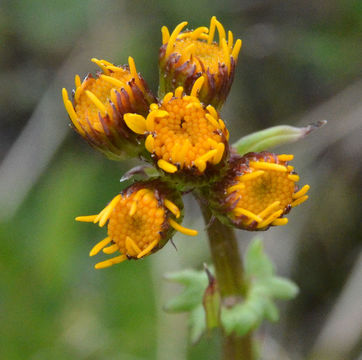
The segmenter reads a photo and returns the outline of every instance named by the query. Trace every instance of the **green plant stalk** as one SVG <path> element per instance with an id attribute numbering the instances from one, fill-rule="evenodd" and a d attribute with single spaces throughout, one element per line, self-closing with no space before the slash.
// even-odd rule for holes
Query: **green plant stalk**
<path id="1" fill-rule="evenodd" d="M 208 226 L 207 230 L 212 258 L 215 269 L 215 273 L 221 298 L 221 302 L 223 306 L 230 306 L 243 299 L 246 292 L 246 288 L 242 258 L 239 251 L 235 234 L 233 229 L 222 224 L 219 220 L 216 219 Z M 253 355 L 252 334 L 250 333 L 242 337 L 233 334 L 227 335 L 224 331 L 223 336 L 223 360 L 253 360 Z M 205 222 L 207 226 L 212 220 L 212 214 L 207 204 L 204 203 L 202 199 L 198 199 Z"/>

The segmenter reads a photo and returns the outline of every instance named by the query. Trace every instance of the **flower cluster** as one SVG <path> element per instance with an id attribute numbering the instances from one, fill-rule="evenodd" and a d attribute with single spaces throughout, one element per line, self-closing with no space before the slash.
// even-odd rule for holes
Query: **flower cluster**
<path id="1" fill-rule="evenodd" d="M 133 184 L 119 194 L 97 215 L 81 216 L 75 220 L 96 223 L 102 226 L 108 223 L 108 236 L 91 249 L 90 256 L 97 255 L 102 249 L 105 254 L 119 253 L 114 257 L 96 264 L 96 268 L 104 268 L 128 259 L 140 259 L 162 248 L 177 230 L 193 237 L 198 231 L 182 227 L 182 193 L 193 190 L 207 202 L 215 216 L 228 225 L 247 230 L 265 230 L 272 226 L 287 224 L 286 213 L 307 199 L 308 184 L 298 189 L 299 177 L 288 162 L 293 159 L 293 155 L 278 155 L 268 152 L 239 154 L 229 145 L 229 132 L 219 113 L 231 88 L 241 44 L 241 39 L 235 41 L 231 30 L 227 33 L 217 18 L 212 16 L 209 27 L 200 27 L 194 30 L 183 30 L 188 22 L 181 22 L 171 34 L 166 27 L 162 27 L 162 44 L 159 54 L 159 65 L 160 79 L 158 97 L 154 96 L 144 80 L 137 71 L 133 58 L 128 58 L 128 65 L 116 66 L 105 60 L 91 59 L 100 69 L 94 76 L 90 74 L 81 82 L 79 75 L 75 76 L 75 88 L 71 101 L 67 91 L 63 89 L 63 100 L 74 129 L 91 145 L 112 159 L 118 160 L 137 156 L 149 163 L 158 171 L 158 177 Z M 217 31 L 218 43 L 214 40 Z"/>

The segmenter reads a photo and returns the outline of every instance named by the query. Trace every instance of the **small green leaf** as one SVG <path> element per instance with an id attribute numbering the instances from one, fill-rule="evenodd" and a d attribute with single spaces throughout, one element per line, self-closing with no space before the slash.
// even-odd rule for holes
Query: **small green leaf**
<path id="1" fill-rule="evenodd" d="M 166 273 L 165 278 L 170 281 L 179 283 L 185 285 L 183 292 L 172 299 L 165 305 L 164 309 L 169 312 L 179 312 L 190 311 L 199 305 L 201 305 L 205 289 L 206 289 L 208 284 L 208 280 L 205 272 L 201 272 L 192 270 L 181 270 L 183 271 L 167 274 Z"/>
<path id="2" fill-rule="evenodd" d="M 274 301 L 276 299 L 290 299 L 296 296 L 298 292 L 297 286 L 291 281 L 274 275 L 275 271 L 273 264 L 263 250 L 263 245 L 260 238 L 254 238 L 250 243 L 246 251 L 245 258 L 245 268 L 248 281 L 248 287 L 246 295 L 243 301 L 230 308 L 221 308 L 221 322 L 224 329 L 228 334 L 233 333 L 243 336 L 250 331 L 258 327 L 264 319 L 274 322 L 279 321 L 279 313 Z"/>
<path id="3" fill-rule="evenodd" d="M 205 313 L 202 305 L 199 305 L 190 312 L 189 322 L 190 332 L 190 339 L 193 344 L 199 341 L 206 329 L 206 326 Z"/>
<path id="4" fill-rule="evenodd" d="M 273 322 L 277 322 L 279 319 L 279 313 L 278 309 L 272 300 L 268 299 L 267 299 L 265 303 L 265 310 L 264 308 L 265 314 L 265 318 L 270 321 Z"/>
<path id="5" fill-rule="evenodd" d="M 248 247 L 245 256 L 245 269 L 247 276 L 254 277 L 266 277 L 271 276 L 274 272 L 274 266 L 265 254 L 263 250 L 263 244 L 260 237 L 255 237 L 251 242 Z"/>
<path id="6" fill-rule="evenodd" d="M 251 309 L 244 303 L 235 305 L 231 308 L 223 308 L 221 314 L 221 318 L 223 327 L 227 334 L 235 333 L 240 336 L 244 336 L 246 334 L 251 330 L 256 327 L 259 322 L 258 314 Z"/>
<path id="7" fill-rule="evenodd" d="M 328 122 L 324 120 L 304 127 L 295 127 L 283 125 L 272 127 L 253 133 L 242 138 L 232 145 L 241 156 L 249 152 L 257 152 L 265 150 L 288 143 L 294 142 L 303 138 L 315 130 L 321 127 Z"/>
<path id="8" fill-rule="evenodd" d="M 292 299 L 296 297 L 299 291 L 297 285 L 290 280 L 285 278 L 275 276 L 273 277 L 267 281 L 266 285 L 271 296 L 278 299 L 288 300 Z"/>

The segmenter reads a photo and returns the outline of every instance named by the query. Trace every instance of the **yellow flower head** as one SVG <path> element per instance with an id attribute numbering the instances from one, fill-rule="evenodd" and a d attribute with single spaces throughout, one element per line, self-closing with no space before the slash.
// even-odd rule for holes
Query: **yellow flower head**
<path id="1" fill-rule="evenodd" d="M 140 150 L 139 141 L 123 122 L 123 114 L 130 112 L 147 113 L 149 105 L 154 101 L 154 97 L 148 89 L 146 84 L 137 72 L 133 59 L 129 57 L 129 66 L 117 67 L 105 60 L 91 59 L 103 70 L 94 77 L 89 74 L 82 83 L 78 74 L 75 78 L 75 89 L 72 103 L 65 88 L 62 91 L 64 104 L 75 130 L 93 146 L 112 158 L 118 159 L 130 155 L 138 154 Z"/>
<path id="2" fill-rule="evenodd" d="M 198 93 L 205 78 L 200 77 L 195 83 L 189 95 L 184 95 L 184 90 L 181 86 L 173 92 L 166 94 L 160 104 L 152 104 L 147 118 L 137 114 L 125 114 L 124 119 L 129 128 L 138 134 L 146 135 L 145 145 L 147 150 L 158 167 L 168 173 L 190 174 L 200 176 L 208 170 L 212 171 L 226 156 L 228 133 L 224 123 L 219 117 L 217 112 L 210 104 L 205 108 L 198 98 Z"/>
<path id="3" fill-rule="evenodd" d="M 104 254 L 109 254 L 118 253 L 118 255 L 110 259 L 97 263 L 94 268 L 98 269 L 108 267 L 128 259 L 140 259 L 162 248 L 172 236 L 176 230 L 188 235 L 193 236 L 197 235 L 197 231 L 185 228 L 181 226 L 183 205 L 180 195 L 159 181 L 155 180 L 153 181 L 136 183 L 128 188 L 118 195 L 97 215 L 83 216 L 77 217 L 76 221 L 99 223 L 100 228 L 108 222 L 108 236 L 100 242 L 94 246 L 90 253 L 90 257 L 97 254 L 103 249 Z"/>
<path id="4" fill-rule="evenodd" d="M 225 29 L 215 16 L 211 18 L 209 29 L 206 27 L 200 27 L 192 31 L 182 31 L 188 22 L 183 22 L 178 25 L 170 35 L 166 26 L 162 27 L 162 41 L 163 45 L 160 51 L 160 89 L 163 94 L 169 91 L 174 91 L 176 87 L 183 86 L 188 93 L 196 80 L 202 75 L 205 79 L 205 85 L 200 93 L 200 100 L 206 104 L 211 104 L 219 109 L 225 101 L 233 81 L 235 67 L 240 49 L 242 44 L 240 38 L 234 43 L 233 35 L 231 31 L 226 34 Z M 218 42 L 214 41 L 216 30 L 218 33 Z"/>
<path id="5" fill-rule="evenodd" d="M 266 230 L 272 225 L 285 225 L 289 220 L 282 215 L 287 214 L 292 208 L 302 203 L 308 199 L 307 191 L 309 190 L 309 185 L 305 185 L 299 190 L 295 183 L 299 181 L 299 176 L 294 172 L 294 168 L 287 163 L 293 159 L 293 155 L 278 155 L 267 152 L 251 153 L 247 154 L 241 158 L 231 161 L 229 172 L 223 182 L 216 185 L 215 190 L 216 197 L 215 200 L 219 207 L 216 212 L 217 215 L 223 214 L 223 219 L 237 227 L 248 230 Z"/>

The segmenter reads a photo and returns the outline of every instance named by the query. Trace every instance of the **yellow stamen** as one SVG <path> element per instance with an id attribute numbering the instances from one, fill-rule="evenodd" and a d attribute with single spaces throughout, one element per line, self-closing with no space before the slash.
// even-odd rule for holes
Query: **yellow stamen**
<path id="1" fill-rule="evenodd" d="M 266 207 L 265 209 L 258 214 L 259 217 L 263 218 L 267 215 L 272 211 L 273 211 L 280 205 L 280 201 L 276 201 Z"/>
<path id="2" fill-rule="evenodd" d="M 171 219 L 168 219 L 169 224 L 177 231 L 178 231 L 186 235 L 192 236 L 196 236 L 198 233 L 198 231 L 196 230 L 186 228 L 182 226 L 175 221 Z"/>
<path id="3" fill-rule="evenodd" d="M 224 55 L 225 64 L 227 68 L 229 74 L 230 72 L 230 60 L 229 49 L 227 43 L 225 39 L 222 39 L 221 41 L 221 45 Z"/>
<path id="4" fill-rule="evenodd" d="M 74 109 L 72 102 L 69 100 L 67 91 L 64 87 L 62 90 L 62 96 L 64 104 L 65 107 L 72 122 L 80 134 L 84 135 L 84 131 L 83 130 L 80 126 L 78 120 L 78 118 Z"/>
<path id="5" fill-rule="evenodd" d="M 258 171 L 254 171 L 254 172 L 242 175 L 243 176 L 239 179 L 242 181 L 246 181 L 257 178 L 258 177 L 264 174 L 264 171 L 262 170 L 256 170 Z"/>
<path id="6" fill-rule="evenodd" d="M 182 147 L 183 146 L 179 143 L 176 143 L 173 148 L 172 151 L 171 156 L 171 160 L 172 158 L 173 163 L 180 163 L 180 151 Z"/>
<path id="7" fill-rule="evenodd" d="M 136 255 L 140 253 L 141 251 L 141 250 L 138 246 L 133 239 L 128 236 L 127 235 L 125 243 L 127 250 L 131 250 L 129 255 L 133 256 L 132 250 Z"/>
<path id="8" fill-rule="evenodd" d="M 79 75 L 77 75 L 79 74 L 75 75 L 75 87 L 76 89 L 81 86 L 81 80 Z"/>
<path id="9" fill-rule="evenodd" d="M 168 43 L 166 48 L 165 57 L 168 58 L 171 53 L 175 42 L 177 38 L 177 37 L 182 30 L 188 23 L 185 21 L 176 26 L 176 27 L 169 38 Z"/>
<path id="10" fill-rule="evenodd" d="M 100 78 L 105 81 L 117 87 L 118 88 L 124 88 L 126 84 L 122 81 L 113 77 L 105 75 L 101 74 L 103 75 L 100 75 Z"/>
<path id="11" fill-rule="evenodd" d="M 234 211 L 238 216 L 243 215 L 247 216 L 248 217 L 253 220 L 258 221 L 256 222 L 260 222 L 264 219 L 261 218 L 257 215 L 250 211 L 243 208 L 238 207 L 234 209 Z"/>
<path id="12" fill-rule="evenodd" d="M 101 269 L 109 267 L 113 265 L 113 262 L 110 260 L 106 260 L 101 262 L 100 262 L 95 265 L 95 269 Z"/>
<path id="13" fill-rule="evenodd" d="M 150 106 L 150 109 L 151 111 L 156 110 L 159 108 L 157 104 L 156 103 L 152 103 Z"/>
<path id="14" fill-rule="evenodd" d="M 245 184 L 241 183 L 231 186 L 227 189 L 227 193 L 229 194 L 235 191 L 240 190 L 245 188 Z"/>
<path id="15" fill-rule="evenodd" d="M 140 89 L 144 88 L 143 87 L 143 85 L 138 75 L 136 68 L 134 59 L 131 57 L 128 58 L 129 68 L 130 72 L 132 76 L 135 80 L 135 82 Z"/>
<path id="16" fill-rule="evenodd" d="M 290 165 L 287 166 L 287 171 L 290 172 L 292 172 L 294 169 L 294 167 Z"/>
<path id="17" fill-rule="evenodd" d="M 218 151 L 215 149 L 209 151 L 203 155 L 199 157 L 195 160 L 195 166 L 200 170 L 198 171 L 202 172 L 205 170 L 206 166 L 206 162 L 212 158 L 216 155 Z"/>
<path id="18" fill-rule="evenodd" d="M 149 151 L 151 154 L 154 150 L 154 144 L 155 142 L 153 137 L 150 133 L 150 135 L 148 135 L 145 142 L 145 146 L 148 152 Z"/>
<path id="19" fill-rule="evenodd" d="M 239 38 L 236 42 L 231 54 L 231 56 L 235 59 L 233 60 L 237 61 L 240 50 L 242 45 L 242 42 Z"/>
<path id="20" fill-rule="evenodd" d="M 94 95 L 91 91 L 87 90 L 85 92 L 88 97 L 100 111 L 102 116 L 106 115 L 107 111 L 105 105 L 98 99 L 96 95 Z"/>
<path id="21" fill-rule="evenodd" d="M 218 164 L 221 160 L 223 156 L 225 148 L 225 144 L 223 143 L 219 143 L 216 148 L 217 152 L 213 159 L 213 164 Z"/>
<path id="22" fill-rule="evenodd" d="M 94 246 L 91 250 L 89 254 L 89 256 L 93 256 L 99 253 L 102 249 L 103 248 L 111 242 L 111 238 L 109 237 L 107 237 L 101 241 Z"/>
<path id="23" fill-rule="evenodd" d="M 176 87 L 175 93 L 175 97 L 177 98 L 181 98 L 184 90 L 182 86 L 181 86 L 177 88 Z"/>
<path id="24" fill-rule="evenodd" d="M 299 175 L 293 174 L 289 175 L 288 174 L 288 179 L 289 179 L 295 182 L 298 182 L 300 179 Z"/>
<path id="25" fill-rule="evenodd" d="M 137 205 L 140 198 L 147 193 L 151 191 L 150 190 L 146 188 L 139 190 L 135 195 L 133 199 L 133 200 L 130 211 L 129 210 L 129 215 L 132 216 L 134 215 L 137 209 Z"/>
<path id="26" fill-rule="evenodd" d="M 99 220 L 99 226 L 102 227 L 104 226 L 108 219 L 112 211 L 116 205 L 117 205 L 121 198 L 121 196 L 120 194 L 113 198 L 112 200 L 106 208 L 106 209 L 102 215 Z"/>
<path id="27" fill-rule="evenodd" d="M 88 216 L 79 216 L 75 218 L 76 221 L 85 222 L 93 222 L 94 220 L 97 216 L 98 215 L 90 215 Z"/>
<path id="28" fill-rule="evenodd" d="M 295 207 L 306 201 L 309 197 L 308 195 L 305 195 L 301 197 L 291 203 L 291 206 L 294 207 Z"/>
<path id="29" fill-rule="evenodd" d="M 233 51 L 232 50 L 233 44 L 233 34 L 229 29 L 228 34 L 228 41 L 227 45 L 228 43 L 229 52 Z"/>
<path id="30" fill-rule="evenodd" d="M 109 70 L 107 69 L 106 64 L 105 64 L 100 60 L 96 58 L 92 58 L 91 61 L 100 67 L 105 74 L 109 74 Z"/>
<path id="31" fill-rule="evenodd" d="M 200 35 L 204 33 L 207 34 L 209 30 L 207 27 L 199 27 L 193 31 L 191 37 L 192 40 L 197 40 L 200 36 Z"/>
<path id="32" fill-rule="evenodd" d="M 125 255 L 121 255 L 110 259 L 108 260 L 112 262 L 112 264 L 117 264 L 122 262 L 126 260 L 127 260 L 127 256 Z"/>
<path id="33" fill-rule="evenodd" d="M 179 218 L 180 216 L 180 210 L 174 203 L 167 199 L 165 199 L 164 204 L 168 210 L 176 216 L 176 218 Z"/>
<path id="34" fill-rule="evenodd" d="M 127 260 L 127 256 L 123 255 L 122 255 L 115 257 L 102 262 L 100 262 L 95 265 L 95 269 L 100 269 L 109 267 L 115 264 L 117 264 L 126 260 Z"/>
<path id="35" fill-rule="evenodd" d="M 179 162 L 182 164 L 184 164 L 186 156 L 186 155 L 191 145 L 190 141 L 187 138 L 186 140 L 183 144 L 181 149 L 180 154 L 178 158 L 179 158 Z"/>
<path id="36" fill-rule="evenodd" d="M 197 108 L 202 108 L 202 105 L 198 102 L 191 102 L 193 103 L 189 103 L 186 107 L 186 109 Z"/>
<path id="37" fill-rule="evenodd" d="M 220 125 L 216 119 L 211 115 L 209 114 L 205 114 L 206 119 L 215 127 L 218 128 L 220 127 Z"/>
<path id="38" fill-rule="evenodd" d="M 277 156 L 280 161 L 292 161 L 294 159 L 294 155 L 290 154 L 282 154 Z"/>
<path id="39" fill-rule="evenodd" d="M 176 172 L 177 171 L 177 167 L 174 165 L 162 159 L 159 159 L 157 163 L 158 167 L 165 171 L 165 172 L 172 173 Z"/>
<path id="40" fill-rule="evenodd" d="M 283 226 L 287 224 L 288 222 L 288 218 L 277 218 L 279 219 L 275 219 L 274 222 L 273 220 L 271 224 L 275 226 Z"/>
<path id="41" fill-rule="evenodd" d="M 278 164 L 266 162 L 256 161 L 252 161 L 248 164 L 253 167 L 259 169 L 268 170 L 272 170 L 276 171 L 285 172 L 287 171 L 287 168 L 285 166 Z"/>
<path id="42" fill-rule="evenodd" d="M 137 201 L 133 201 L 129 212 L 129 215 L 132 216 L 136 213 L 137 207 Z"/>
<path id="43" fill-rule="evenodd" d="M 215 19 L 215 23 L 219 34 L 219 44 L 221 47 L 222 40 L 226 38 L 225 30 L 223 26 L 219 21 Z"/>
<path id="44" fill-rule="evenodd" d="M 125 70 L 121 67 L 120 67 L 113 65 L 107 65 L 107 69 L 108 69 L 114 72 L 125 72 Z"/>
<path id="45" fill-rule="evenodd" d="M 303 196 L 304 195 L 309 191 L 310 187 L 309 185 L 304 185 L 300 190 L 292 195 L 293 199 L 297 199 Z"/>
<path id="46" fill-rule="evenodd" d="M 151 243 L 150 243 L 148 247 L 147 247 L 137 255 L 138 260 L 140 258 L 141 258 L 151 252 L 154 247 L 158 244 L 159 240 L 155 240 Z"/>
<path id="47" fill-rule="evenodd" d="M 161 30 L 162 36 L 162 43 L 163 45 L 167 43 L 169 41 L 170 35 L 168 28 L 166 26 L 162 26 Z"/>
<path id="48" fill-rule="evenodd" d="M 217 147 L 219 143 L 214 140 L 210 138 L 208 138 L 207 141 L 213 148 L 217 148 Z"/>
<path id="49" fill-rule="evenodd" d="M 226 127 L 224 121 L 221 119 L 217 120 L 219 121 L 221 129 L 224 130 Z M 227 129 L 226 130 L 227 132 Z"/>
<path id="50" fill-rule="evenodd" d="M 103 248 L 103 253 L 110 255 L 119 250 L 119 248 L 117 244 L 113 244 L 113 245 Z"/>
<path id="51" fill-rule="evenodd" d="M 283 214 L 283 210 L 278 210 L 272 214 L 265 220 L 258 224 L 257 228 L 263 228 L 269 225 L 276 219 Z"/>
<path id="52" fill-rule="evenodd" d="M 108 208 L 108 204 L 95 218 L 93 221 L 94 224 L 97 223 L 107 209 Z"/>
<path id="53" fill-rule="evenodd" d="M 130 113 L 128 113 L 124 115 L 124 120 L 127 126 L 134 132 L 138 134 L 143 134 L 147 131 L 146 122 L 145 118 L 143 116 L 136 114 Z"/>
<path id="54" fill-rule="evenodd" d="M 216 110 L 212 105 L 208 105 L 206 108 L 212 117 L 214 117 L 217 121 L 218 117 L 218 114 Z"/>
<path id="55" fill-rule="evenodd" d="M 170 114 L 166 111 L 158 110 L 152 110 L 148 115 L 146 119 L 146 125 L 147 131 L 151 131 L 150 132 L 154 131 L 154 119 L 164 117 L 169 115 Z"/>
<path id="56" fill-rule="evenodd" d="M 215 28 L 216 26 L 215 21 L 216 23 L 216 18 L 214 15 L 211 19 L 210 24 L 210 28 L 208 38 L 208 44 L 211 44 L 213 41 L 215 33 Z"/>
<path id="57" fill-rule="evenodd" d="M 174 95 L 172 92 L 170 92 L 166 94 L 163 99 L 163 105 L 165 105 L 171 100 Z M 158 108 L 157 104 L 154 105 L 156 105 L 156 109 Z M 152 108 L 151 110 L 153 110 Z"/>

